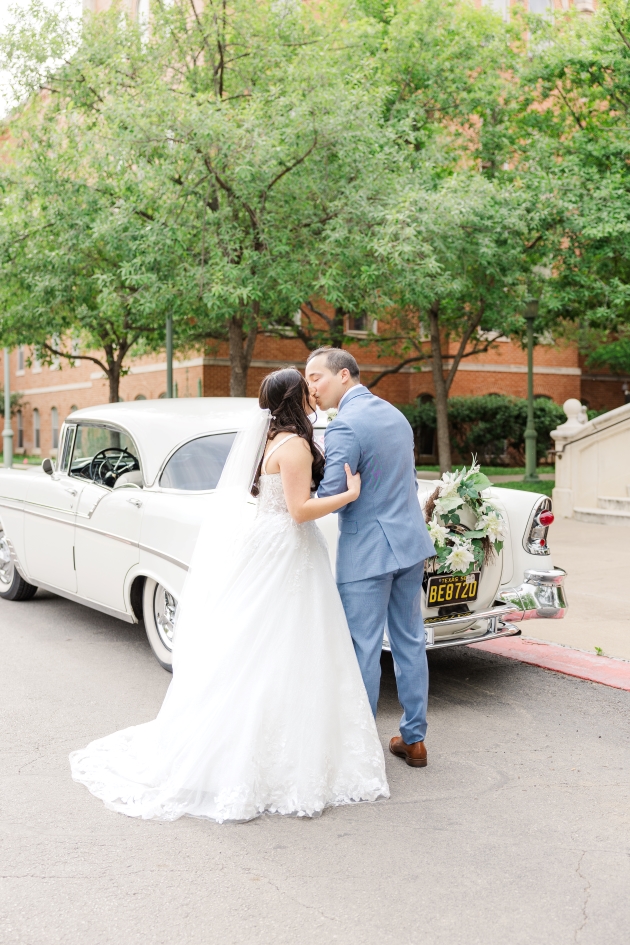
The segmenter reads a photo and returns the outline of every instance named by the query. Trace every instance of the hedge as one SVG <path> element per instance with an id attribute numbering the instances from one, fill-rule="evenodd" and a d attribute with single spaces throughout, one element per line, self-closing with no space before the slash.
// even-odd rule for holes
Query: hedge
<path id="1" fill-rule="evenodd" d="M 524 461 L 524 436 L 527 419 L 527 399 L 497 394 L 488 394 L 483 396 L 453 397 L 448 401 L 448 413 L 452 447 L 458 461 L 469 463 L 473 454 L 484 465 L 522 465 Z M 537 434 L 537 459 L 544 457 L 549 449 L 554 448 L 549 432 L 567 420 L 562 407 L 546 397 L 537 397 L 534 401 L 534 422 Z M 406 416 L 414 430 L 417 454 L 421 439 L 426 441 L 426 432 L 436 430 L 436 414 L 434 401 L 408 405 L 398 405 L 402 413 Z"/>

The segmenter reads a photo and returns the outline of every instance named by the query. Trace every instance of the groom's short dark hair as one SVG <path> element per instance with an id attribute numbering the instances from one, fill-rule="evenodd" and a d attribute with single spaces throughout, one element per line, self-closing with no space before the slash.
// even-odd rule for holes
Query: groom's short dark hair
<path id="1" fill-rule="evenodd" d="M 355 380 L 360 380 L 360 372 L 358 364 L 355 358 L 347 351 L 339 348 L 328 346 L 323 346 L 310 353 L 307 359 L 307 364 L 316 357 L 322 355 L 326 355 L 325 365 L 332 373 L 336 375 L 344 368 L 348 370 L 351 377 Z"/>

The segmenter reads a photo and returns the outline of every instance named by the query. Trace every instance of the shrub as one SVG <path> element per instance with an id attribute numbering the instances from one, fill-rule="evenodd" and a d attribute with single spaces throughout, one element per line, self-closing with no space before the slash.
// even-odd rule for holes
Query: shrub
<path id="1" fill-rule="evenodd" d="M 452 445 L 459 461 L 469 463 L 472 454 L 476 455 L 479 461 L 488 465 L 522 465 L 524 458 L 524 436 L 527 419 L 527 399 L 497 394 L 489 394 L 475 397 L 454 397 L 449 400 L 448 411 Z M 566 420 L 563 408 L 544 396 L 534 399 L 534 422 L 537 434 L 537 459 L 542 458 L 553 445 L 549 433 Z M 435 403 L 431 402 L 399 406 L 414 430 L 416 448 L 421 439 L 426 440 L 426 431 L 436 429 Z"/>

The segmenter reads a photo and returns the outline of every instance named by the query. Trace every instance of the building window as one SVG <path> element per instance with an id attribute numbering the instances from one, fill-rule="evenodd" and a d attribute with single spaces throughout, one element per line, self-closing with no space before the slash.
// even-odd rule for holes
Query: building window
<path id="1" fill-rule="evenodd" d="M 348 334 L 362 334 L 367 333 L 368 327 L 368 320 L 366 312 L 360 314 L 347 316 L 346 321 L 346 330 Z"/>
<path id="2" fill-rule="evenodd" d="M 59 417 L 57 407 L 51 407 L 51 422 L 52 444 L 52 449 L 57 449 L 59 445 Z"/>
<path id="3" fill-rule="evenodd" d="M 23 449 L 24 445 L 23 415 L 22 410 L 17 410 L 17 445 L 18 449 Z"/>
<path id="4" fill-rule="evenodd" d="M 40 373 L 42 369 L 40 360 L 39 355 L 38 349 L 34 348 L 33 347 L 31 355 L 31 367 L 33 373 Z"/>
<path id="5" fill-rule="evenodd" d="M 135 398 L 136 401 L 142 401 L 146 400 L 146 399 L 145 395 L 141 394 L 138 394 Z"/>
<path id="6" fill-rule="evenodd" d="M 41 447 L 40 415 L 39 411 L 36 407 L 33 411 L 33 426 L 34 448 L 38 451 Z"/>
<path id="7" fill-rule="evenodd" d="M 25 350 L 23 344 L 17 348 L 17 373 L 23 376 L 25 369 Z"/>
<path id="8" fill-rule="evenodd" d="M 360 313 L 346 316 L 345 334 L 356 336 L 365 337 L 370 331 L 376 335 L 378 328 L 378 323 L 376 319 L 370 319 L 367 313 Z"/>

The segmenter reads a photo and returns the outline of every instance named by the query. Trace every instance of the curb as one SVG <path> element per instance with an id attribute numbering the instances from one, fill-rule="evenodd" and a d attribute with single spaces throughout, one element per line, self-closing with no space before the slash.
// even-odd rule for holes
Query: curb
<path id="1" fill-rule="evenodd" d="M 472 648 L 483 650 L 552 671 L 572 676 L 630 692 L 630 662 L 599 656 L 556 644 L 544 643 L 521 637 L 508 637 L 489 642 L 470 644 Z"/>

